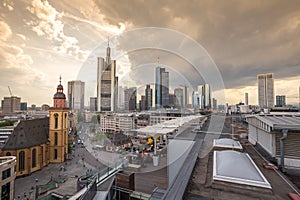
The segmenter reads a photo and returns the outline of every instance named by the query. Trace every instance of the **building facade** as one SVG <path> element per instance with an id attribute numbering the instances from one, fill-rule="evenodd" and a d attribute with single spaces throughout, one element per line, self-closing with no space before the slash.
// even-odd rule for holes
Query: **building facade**
<path id="1" fill-rule="evenodd" d="M 184 90 L 181 88 L 175 88 L 174 91 L 174 95 L 175 101 L 174 103 L 176 108 L 183 108 L 184 102 Z"/>
<path id="2" fill-rule="evenodd" d="M 16 157 L 14 156 L 6 156 L 4 157 L 0 157 L 0 196 L 1 200 L 14 200 L 14 193 L 16 173 L 15 171 L 16 161 Z"/>
<path id="3" fill-rule="evenodd" d="M 90 97 L 90 111 L 93 112 L 97 111 L 97 97 Z"/>
<path id="4" fill-rule="evenodd" d="M 169 107 L 169 72 L 166 71 L 165 68 L 158 67 L 156 68 L 155 79 L 155 102 L 156 108 L 165 107 Z"/>
<path id="5" fill-rule="evenodd" d="M 295 115 L 285 115 L 281 113 L 277 114 L 270 115 L 252 115 L 246 118 L 248 125 L 249 129 L 248 134 L 248 140 L 253 144 L 259 144 L 275 163 L 276 162 L 284 167 L 300 168 L 300 145 L 299 141 L 300 127 L 300 121 L 299 116 Z M 282 159 L 285 162 L 281 162 Z"/>
<path id="6" fill-rule="evenodd" d="M 192 95 L 193 106 L 194 108 L 203 109 L 210 109 L 212 108 L 211 93 L 210 85 L 208 84 L 204 84 L 206 85 L 198 85 L 197 87 L 197 91 L 194 91 Z"/>
<path id="7" fill-rule="evenodd" d="M 127 89 L 124 91 L 124 96 L 125 100 L 124 105 L 125 103 L 125 111 L 127 111 L 131 112 L 136 110 L 137 108 L 137 89 L 136 87 L 132 87 Z"/>
<path id="8" fill-rule="evenodd" d="M 249 105 L 249 101 L 247 100 L 249 100 L 248 93 L 245 93 L 245 105 Z"/>
<path id="9" fill-rule="evenodd" d="M 6 141 L 12 133 L 14 129 L 14 126 L 8 126 L 4 127 L 0 127 L 0 144 L 5 144 Z"/>
<path id="10" fill-rule="evenodd" d="M 60 83 L 57 87 L 57 91 L 54 95 L 53 100 L 53 105 L 54 106 L 49 109 L 49 136 L 50 142 L 49 146 L 50 158 L 50 162 L 53 163 L 57 163 L 64 162 L 68 157 L 68 116 L 69 110 L 66 105 L 66 98 L 64 93 L 63 92 L 63 86 L 61 85 L 61 81 L 60 79 Z"/>
<path id="11" fill-rule="evenodd" d="M 79 80 L 74 80 L 76 81 L 69 81 L 68 84 L 68 99 L 69 109 L 73 111 L 77 110 L 77 111 L 81 110 L 80 111 L 84 110 L 84 99 L 85 87 L 85 83 Z"/>
<path id="12" fill-rule="evenodd" d="M 146 86 L 145 92 L 146 104 L 146 110 L 151 110 L 152 106 L 153 106 L 152 101 L 152 89 L 151 89 L 149 84 L 147 85 Z"/>
<path id="13" fill-rule="evenodd" d="M 276 98 L 276 107 L 285 107 L 286 105 L 286 96 L 284 95 L 277 95 Z"/>
<path id="14" fill-rule="evenodd" d="M 257 75 L 258 85 L 258 102 L 260 107 L 263 108 L 269 108 L 274 107 L 274 75 L 273 73 L 269 73 L 267 74 L 261 74 Z"/>
<path id="15" fill-rule="evenodd" d="M 106 59 L 102 58 L 103 57 L 98 57 L 97 78 L 97 111 L 114 111 L 117 109 L 118 93 L 118 77 L 116 77 L 116 60 L 111 60 L 110 54 L 111 52 L 110 48 L 108 43 L 108 46 L 106 52 Z"/>
<path id="16" fill-rule="evenodd" d="M 20 97 L 12 96 L 10 97 L 4 97 L 4 99 L 2 101 L 2 106 L 1 104 L 2 109 L 2 113 L 3 115 L 8 114 L 14 113 L 21 110 L 21 99 Z"/>
<path id="17" fill-rule="evenodd" d="M 2 156 L 15 156 L 17 161 L 16 166 L 16 175 L 21 176 L 28 175 L 40 169 L 49 164 L 48 144 L 49 128 L 49 118 L 45 117 L 47 118 L 43 118 L 28 120 L 20 121 L 16 127 L 14 128 L 13 132 L 7 141 L 2 149 Z"/>

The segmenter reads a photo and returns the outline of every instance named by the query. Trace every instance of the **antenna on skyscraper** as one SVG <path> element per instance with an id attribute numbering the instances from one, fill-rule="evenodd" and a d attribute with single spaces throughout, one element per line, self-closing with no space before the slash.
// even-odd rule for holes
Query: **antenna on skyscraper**
<path id="1" fill-rule="evenodd" d="M 159 67 L 159 64 L 160 60 L 159 59 L 161 58 L 157 57 L 157 62 Z"/>
<path id="2" fill-rule="evenodd" d="M 109 35 L 108 37 L 108 48 L 109 46 Z"/>

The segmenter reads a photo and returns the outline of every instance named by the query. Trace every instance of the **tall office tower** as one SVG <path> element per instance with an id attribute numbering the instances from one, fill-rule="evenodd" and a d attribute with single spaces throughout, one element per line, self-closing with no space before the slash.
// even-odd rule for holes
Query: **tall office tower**
<path id="1" fill-rule="evenodd" d="M 126 89 L 124 93 L 125 93 L 125 110 L 128 111 L 135 111 L 136 109 L 137 92 L 137 88 L 136 87 L 132 87 L 127 89 Z"/>
<path id="2" fill-rule="evenodd" d="M 210 86 L 209 84 L 205 84 L 204 86 L 204 90 L 203 90 L 204 92 L 204 96 L 203 94 L 204 98 L 204 108 L 206 109 L 210 109 L 211 107 L 211 93 Z"/>
<path id="3" fill-rule="evenodd" d="M 194 109 L 200 108 L 199 107 L 199 98 L 198 91 L 193 91 L 192 94 L 192 105 Z"/>
<path id="4" fill-rule="evenodd" d="M 186 106 L 188 103 L 188 99 L 187 86 L 186 85 L 182 85 L 179 87 L 183 89 L 183 107 L 187 107 Z"/>
<path id="5" fill-rule="evenodd" d="M 21 107 L 21 98 L 16 96 L 13 96 L 9 97 L 4 97 L 4 99 L 2 101 L 2 106 L 1 104 L 2 110 L 2 114 L 10 114 L 15 112 L 20 111 Z"/>
<path id="6" fill-rule="evenodd" d="M 115 111 L 117 108 L 118 86 L 118 77 L 116 77 L 116 60 L 111 60 L 109 42 L 108 45 L 106 52 L 106 59 L 102 58 L 103 57 L 98 57 L 97 79 L 97 111 Z"/>
<path id="7" fill-rule="evenodd" d="M 286 96 L 284 95 L 277 95 L 276 98 L 276 107 L 285 107 L 286 105 Z"/>
<path id="8" fill-rule="evenodd" d="M 97 97 L 90 97 L 90 111 L 93 112 L 97 111 Z"/>
<path id="9" fill-rule="evenodd" d="M 73 81 L 69 81 L 68 84 L 68 97 L 69 109 L 73 111 L 76 110 L 84 110 L 84 99 L 85 87 L 85 83 L 79 80 L 75 80 Z"/>
<path id="10" fill-rule="evenodd" d="M 119 110 L 121 111 L 125 109 L 125 98 L 124 93 L 127 88 L 128 87 L 119 86 L 118 89 L 118 110 Z"/>
<path id="11" fill-rule="evenodd" d="M 259 106 L 262 108 L 270 108 L 274 106 L 274 77 L 273 73 L 269 73 L 267 74 L 261 74 L 257 75 L 258 83 L 258 98 Z"/>
<path id="12" fill-rule="evenodd" d="M 54 106 L 49 109 L 49 140 L 50 138 L 49 147 L 49 154 L 50 162 L 57 163 L 63 162 L 67 160 L 68 158 L 68 116 L 69 110 L 67 107 L 65 94 L 63 92 L 63 87 L 61 84 L 61 79 L 60 77 L 60 82 L 58 86 L 57 87 L 57 91 L 54 95 L 53 100 L 53 105 Z"/>
<path id="13" fill-rule="evenodd" d="M 213 106 L 211 107 L 215 110 L 217 110 L 218 105 L 217 104 L 217 99 L 213 98 L 212 99 L 213 104 L 212 102 Z"/>
<path id="14" fill-rule="evenodd" d="M 245 105 L 248 105 L 248 93 L 245 93 Z"/>
<path id="15" fill-rule="evenodd" d="M 140 111 L 146 110 L 146 97 L 143 95 L 142 94 L 141 99 L 139 105 L 139 107 Z"/>
<path id="16" fill-rule="evenodd" d="M 176 109 L 177 108 L 183 108 L 184 106 L 183 101 L 184 103 L 184 90 L 181 88 L 177 88 L 175 89 L 174 90 L 174 97 L 175 101 L 174 101 Z"/>
<path id="17" fill-rule="evenodd" d="M 206 85 L 198 85 L 197 88 L 197 92 L 198 98 L 197 96 L 198 100 L 197 100 L 198 102 L 198 108 L 201 109 L 210 109 L 212 104 L 211 101 L 211 94 L 210 85 L 208 84 L 204 84 Z"/>
<path id="18" fill-rule="evenodd" d="M 169 94 L 169 107 L 174 107 L 175 103 L 175 95 L 173 94 Z"/>
<path id="19" fill-rule="evenodd" d="M 199 96 L 197 96 L 197 100 L 198 104 L 197 102 L 198 107 L 196 108 L 204 109 L 204 104 L 205 106 L 204 102 L 205 98 L 204 97 L 204 86 L 202 85 L 198 85 L 197 88 L 197 93 L 195 93 Z"/>
<path id="20" fill-rule="evenodd" d="M 145 104 L 146 102 L 145 108 L 146 106 L 146 110 L 151 110 L 152 106 L 152 88 L 151 90 L 149 83 L 147 86 L 146 84 L 145 95 L 145 99 L 146 97 L 145 102 L 146 100 Z"/>
<path id="21" fill-rule="evenodd" d="M 156 77 L 155 84 L 155 104 L 156 108 L 164 107 L 168 107 L 169 105 L 169 72 L 167 72 L 166 73 L 165 68 L 158 67 L 156 68 L 156 72 L 155 79 Z"/>

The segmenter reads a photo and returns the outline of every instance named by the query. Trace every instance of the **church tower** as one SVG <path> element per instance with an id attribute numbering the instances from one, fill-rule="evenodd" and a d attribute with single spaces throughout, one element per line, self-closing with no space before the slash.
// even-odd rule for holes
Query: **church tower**
<path id="1" fill-rule="evenodd" d="M 63 87 L 61 84 L 61 76 L 60 78 L 59 84 L 57 87 L 57 91 L 54 95 L 53 100 L 53 105 L 54 106 L 49 109 L 49 136 L 50 142 L 49 146 L 50 160 L 51 163 L 57 163 L 64 162 L 68 157 L 68 114 L 69 110 L 66 106 L 66 98 L 64 93 L 63 92 Z"/>

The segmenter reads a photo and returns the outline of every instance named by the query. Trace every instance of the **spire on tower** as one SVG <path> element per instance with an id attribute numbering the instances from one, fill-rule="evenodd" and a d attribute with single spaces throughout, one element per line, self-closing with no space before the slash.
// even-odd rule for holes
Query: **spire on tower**
<path id="1" fill-rule="evenodd" d="M 157 62 L 159 66 L 160 60 L 159 59 L 161 58 L 157 57 Z"/>
<path id="2" fill-rule="evenodd" d="M 108 37 L 108 48 L 109 46 L 109 35 Z"/>
<path id="3" fill-rule="evenodd" d="M 61 79 L 62 79 L 60 74 L 59 80 L 60 86 L 61 84 Z"/>

